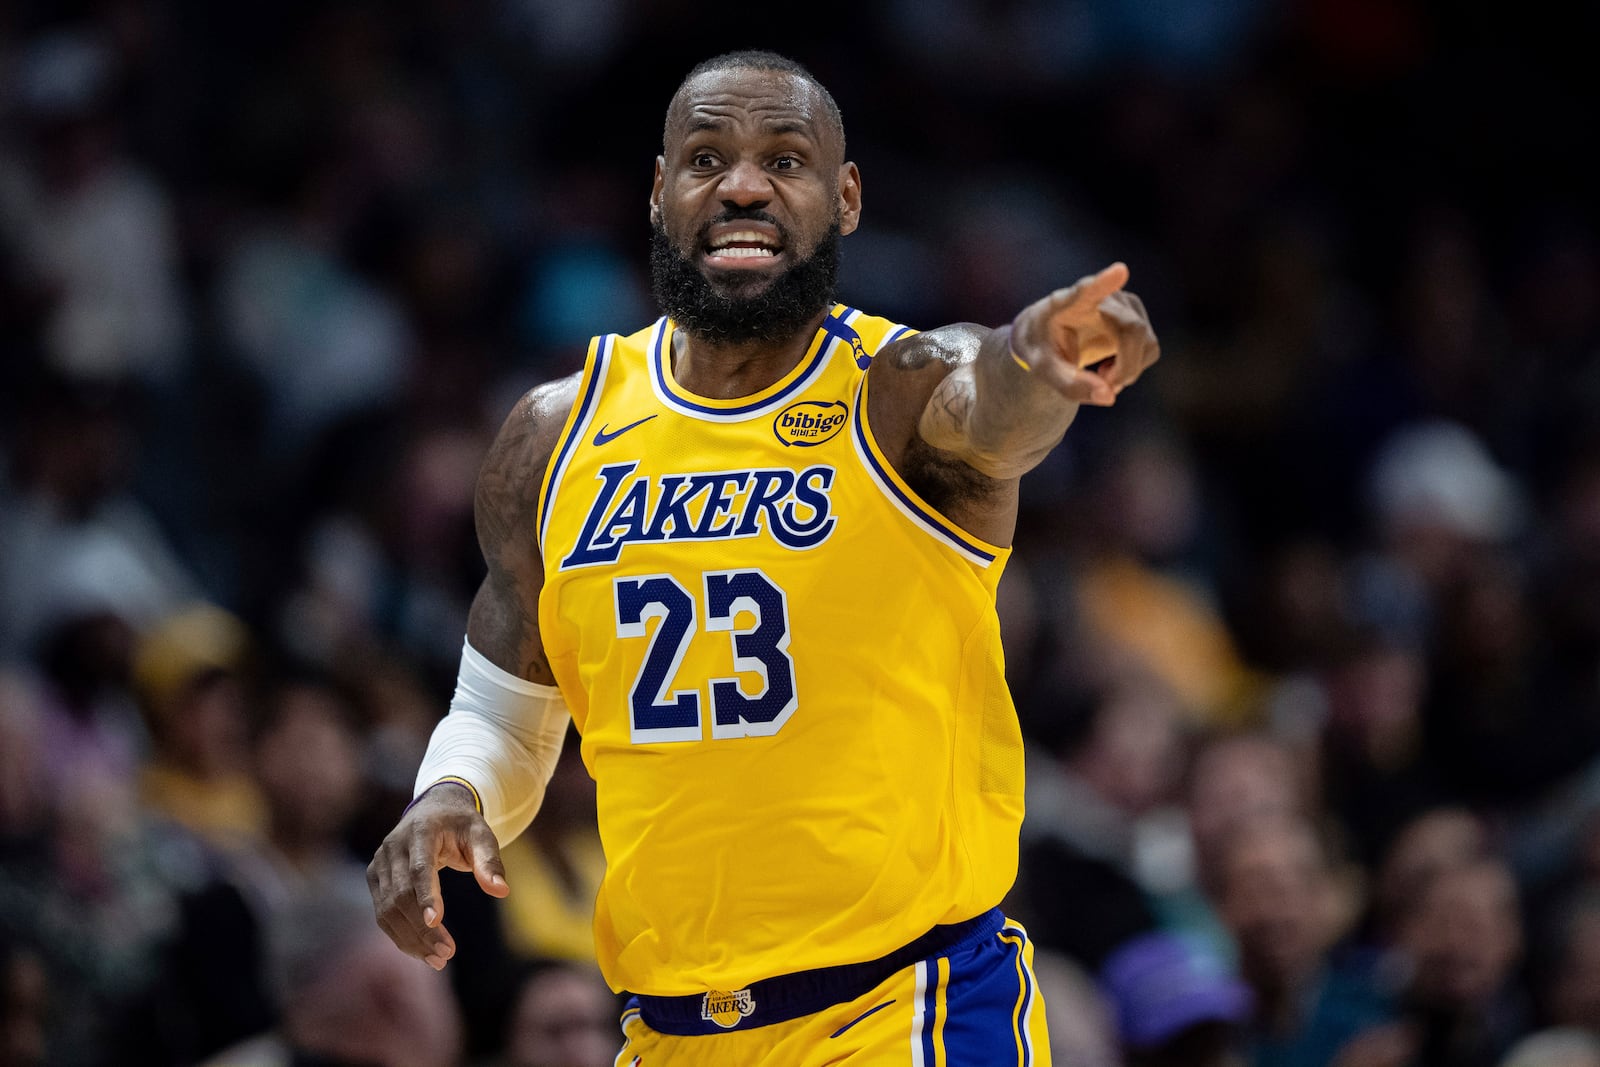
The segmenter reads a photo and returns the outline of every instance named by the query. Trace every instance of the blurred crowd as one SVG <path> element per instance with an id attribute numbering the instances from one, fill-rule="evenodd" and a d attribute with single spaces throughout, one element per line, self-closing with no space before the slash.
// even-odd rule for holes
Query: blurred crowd
<path id="1" fill-rule="evenodd" d="M 617 1001 L 594 974 L 587 923 L 600 857 L 589 781 L 569 750 L 534 828 L 506 851 L 511 898 L 496 903 L 444 871 L 446 918 L 462 950 L 443 975 L 395 952 L 374 926 L 362 867 L 405 803 L 429 730 L 448 704 L 470 599 L 482 572 L 470 514 L 477 462 L 516 395 L 579 366 L 586 337 L 650 321 L 645 198 L 667 97 L 694 61 L 733 47 L 774 47 L 810 65 L 839 100 L 865 185 L 865 225 L 845 243 L 842 300 L 913 325 L 1004 321 L 1040 293 L 1121 258 L 1150 308 L 1167 355 L 1112 411 L 1084 411 L 1062 447 L 1026 480 L 1016 551 L 1000 588 L 1008 670 L 1031 749 L 1022 874 L 1008 906 L 1034 933 L 1059 1065 L 1600 1067 L 1600 253 L 1592 185 L 1595 14 L 1409 0 L 819 0 L 765 28 L 747 5 L 656 0 L 432 0 L 216 6 L 191 0 L 0 3 L 0 1064 L 605 1065 L 615 1053 Z"/>

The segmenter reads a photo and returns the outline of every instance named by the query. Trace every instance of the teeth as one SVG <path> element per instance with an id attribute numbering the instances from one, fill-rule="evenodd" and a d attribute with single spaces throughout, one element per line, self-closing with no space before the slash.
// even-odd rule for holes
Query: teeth
<path id="1" fill-rule="evenodd" d="M 731 244 L 758 245 L 769 249 L 774 243 L 770 238 L 763 234 L 753 231 L 739 231 L 720 236 L 712 242 L 712 250 L 719 250 Z"/>
<path id="2" fill-rule="evenodd" d="M 742 246 L 741 247 L 719 248 L 713 249 L 719 257 L 730 258 L 737 258 L 772 257 L 775 253 L 769 248 Z"/>

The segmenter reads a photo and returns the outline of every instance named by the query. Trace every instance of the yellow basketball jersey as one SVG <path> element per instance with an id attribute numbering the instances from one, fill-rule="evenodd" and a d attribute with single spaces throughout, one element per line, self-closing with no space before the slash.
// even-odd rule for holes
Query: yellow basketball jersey
<path id="1" fill-rule="evenodd" d="M 1023 792 L 1021 735 L 1004 677 L 994 593 L 1009 550 L 974 539 L 930 508 L 888 467 L 866 423 L 866 372 L 873 352 L 908 329 L 837 304 L 796 369 L 763 392 L 731 401 L 691 395 L 672 378 L 672 322 L 592 341 L 576 404 L 556 448 L 541 491 L 539 533 L 546 575 L 539 616 L 546 651 L 582 737 L 582 756 L 597 785 L 598 817 L 608 867 L 595 908 L 596 956 L 613 988 L 664 996 L 737 989 L 772 975 L 878 958 L 939 924 L 964 920 L 998 904 L 1015 877 Z"/>

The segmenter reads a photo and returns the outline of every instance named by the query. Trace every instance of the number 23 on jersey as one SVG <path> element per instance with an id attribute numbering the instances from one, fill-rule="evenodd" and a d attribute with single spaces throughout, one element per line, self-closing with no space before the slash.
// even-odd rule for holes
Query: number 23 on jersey
<path id="1" fill-rule="evenodd" d="M 713 739 L 776 735 L 798 706 L 793 660 L 788 653 L 790 635 L 787 596 L 760 568 L 704 572 L 699 590 L 688 590 L 675 576 L 664 574 L 618 577 L 613 580 L 618 639 L 647 639 L 645 655 L 630 691 L 631 741 L 637 744 L 702 740 L 704 734 L 702 711 L 709 698 Z M 705 685 L 680 689 L 679 667 L 701 628 L 708 634 L 726 633 L 732 647 L 734 671 L 755 684 L 733 677 L 705 679 Z"/>

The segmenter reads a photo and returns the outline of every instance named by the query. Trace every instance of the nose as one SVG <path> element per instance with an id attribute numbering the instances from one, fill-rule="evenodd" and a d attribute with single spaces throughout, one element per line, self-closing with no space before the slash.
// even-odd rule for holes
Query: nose
<path id="1" fill-rule="evenodd" d="M 757 208 L 765 206 L 771 198 L 771 184 L 769 176 L 759 164 L 750 160 L 742 160 L 733 164 L 723 173 L 718 190 L 719 197 L 726 207 Z"/>

